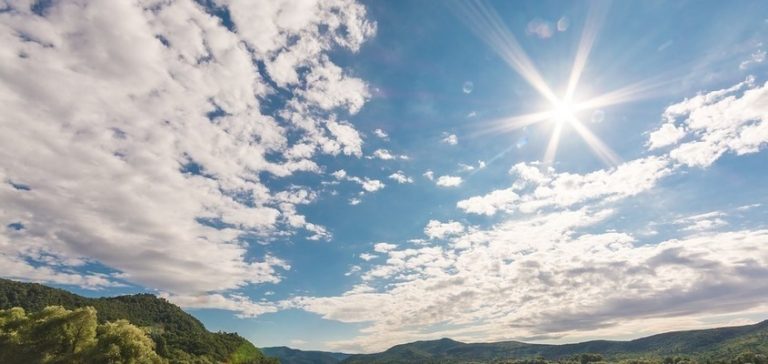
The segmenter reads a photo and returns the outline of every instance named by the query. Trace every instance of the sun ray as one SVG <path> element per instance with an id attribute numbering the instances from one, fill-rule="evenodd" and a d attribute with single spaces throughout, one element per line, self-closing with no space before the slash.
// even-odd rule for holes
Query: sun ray
<path id="1" fill-rule="evenodd" d="M 576 105 L 580 110 L 587 109 L 596 109 L 608 106 L 635 101 L 656 96 L 658 95 L 658 91 L 671 84 L 675 83 L 678 79 L 668 78 L 656 77 L 649 80 L 644 80 L 612 91 L 592 98 Z"/>
<path id="2" fill-rule="evenodd" d="M 585 126 L 577 119 L 573 119 L 570 124 L 599 158 L 607 165 L 615 167 L 622 161 L 620 159 L 616 154 Z"/>
<path id="3" fill-rule="evenodd" d="M 510 66 L 544 97 L 552 103 L 558 99 L 514 36 L 504 24 L 495 10 L 483 1 L 477 0 L 475 1 L 463 1 L 455 2 L 459 18 L 482 40 Z"/>
<path id="4" fill-rule="evenodd" d="M 544 160 L 544 166 L 550 166 L 553 164 L 558 147 L 561 134 L 564 122 L 557 122 L 553 130 L 545 153 Z"/>
<path id="5" fill-rule="evenodd" d="M 571 125 L 598 158 L 610 166 L 617 166 L 620 162 L 618 155 L 613 151 L 580 121 L 575 115 L 581 111 L 603 107 L 636 100 L 654 95 L 662 87 L 670 83 L 670 79 L 661 77 L 642 81 L 581 102 L 574 102 L 576 90 L 601 27 L 606 18 L 610 4 L 602 1 L 592 1 L 581 35 L 564 93 L 562 97 L 558 97 L 544 80 L 535 65 L 492 7 L 481 0 L 454 1 L 455 9 L 459 18 L 468 26 L 470 30 L 484 42 L 528 83 L 550 103 L 551 110 L 497 119 L 484 124 L 483 128 L 473 135 L 509 132 L 548 120 L 555 122 L 544 156 L 544 164 L 551 165 L 554 161 L 565 124 Z M 511 146 L 491 160 L 497 159 L 512 150 Z"/>
<path id="6" fill-rule="evenodd" d="M 483 126 L 476 132 L 472 135 L 477 136 L 501 132 L 509 132 L 515 130 L 550 119 L 553 115 L 553 111 L 546 111 L 540 112 L 502 118 L 483 123 Z"/>
<path id="7" fill-rule="evenodd" d="M 565 94 L 564 99 L 568 101 L 572 100 L 575 91 L 599 30 L 606 16 L 610 3 L 606 2 L 591 1 L 590 8 L 582 33 L 580 41 L 574 61 Z"/>

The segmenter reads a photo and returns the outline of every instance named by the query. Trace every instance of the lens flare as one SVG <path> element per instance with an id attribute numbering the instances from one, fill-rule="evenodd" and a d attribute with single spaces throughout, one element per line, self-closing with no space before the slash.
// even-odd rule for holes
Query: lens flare
<path id="1" fill-rule="evenodd" d="M 508 132 L 545 121 L 553 123 L 554 127 L 545 151 L 544 161 L 547 165 L 553 163 L 562 133 L 565 126 L 572 128 L 582 138 L 597 157 L 610 166 L 617 166 L 621 161 L 616 154 L 578 119 L 579 112 L 586 110 L 604 112 L 599 108 L 632 101 L 651 95 L 670 81 L 661 79 L 642 81 L 583 101 L 575 102 L 577 88 L 593 46 L 608 12 L 609 3 L 602 1 L 591 1 L 590 6 L 574 58 L 569 77 L 565 85 L 565 93 L 559 98 L 544 80 L 534 63 L 492 7 L 480 0 L 458 1 L 453 3 L 458 16 L 467 26 L 545 99 L 550 105 L 548 110 L 498 119 L 484 124 L 484 128 L 475 134 L 486 134 L 502 132 Z"/>

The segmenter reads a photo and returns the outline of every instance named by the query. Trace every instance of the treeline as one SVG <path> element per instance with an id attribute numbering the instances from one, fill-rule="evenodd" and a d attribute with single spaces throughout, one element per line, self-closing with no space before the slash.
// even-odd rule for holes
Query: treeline
<path id="1" fill-rule="evenodd" d="M 31 315 L 41 312 L 49 306 L 60 306 L 67 310 L 75 311 L 89 306 L 96 310 L 96 325 L 124 320 L 137 327 L 147 334 L 153 343 L 155 353 L 171 364 L 246 363 L 276 363 L 277 361 L 265 357 L 257 347 L 235 333 L 209 332 L 201 322 L 178 307 L 163 299 L 150 294 L 141 294 L 103 298 L 89 298 L 39 284 L 0 279 L 0 309 L 22 308 Z M 5 361 L 0 359 L 0 363 L 17 363 L 13 361 Z"/>
<path id="2" fill-rule="evenodd" d="M 38 312 L 28 314 L 24 309 L 19 307 L 0 311 L 0 363 L 30 363 L 53 364 L 77 363 L 112 364 L 162 364 L 183 362 L 192 363 L 214 363 L 210 358 L 177 351 L 162 356 L 158 354 L 156 344 L 151 338 L 153 328 L 140 328 L 123 319 L 112 322 L 98 323 L 96 309 L 89 307 L 68 310 L 60 306 L 48 306 Z M 249 364 L 279 364 L 279 360 L 263 358 L 260 352 L 235 352 L 227 362 Z"/>
<path id="3" fill-rule="evenodd" d="M 676 356 L 656 357 L 641 358 L 619 359 L 621 360 L 606 358 L 602 354 L 592 353 L 586 353 L 575 355 L 569 358 L 561 360 L 547 360 L 542 357 L 538 357 L 529 359 L 520 359 L 495 361 L 494 364 L 605 364 L 609 363 L 630 364 L 768 364 L 768 355 L 747 351 L 738 354 L 729 359 L 713 359 L 680 355 Z"/>

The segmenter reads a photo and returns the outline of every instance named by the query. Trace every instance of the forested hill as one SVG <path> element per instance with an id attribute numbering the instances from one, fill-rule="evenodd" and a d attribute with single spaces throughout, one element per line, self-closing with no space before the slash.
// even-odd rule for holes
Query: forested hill
<path id="1" fill-rule="evenodd" d="M 768 363 L 768 320 L 752 325 L 665 333 L 629 341 L 610 341 L 602 340 L 560 345 L 529 344 L 520 342 L 474 343 L 470 344 L 447 339 L 409 343 L 395 346 L 381 353 L 351 356 L 341 363 L 431 363 L 502 362 L 538 358 L 537 363 L 547 360 L 570 361 L 579 363 L 608 360 L 615 361 L 630 359 L 636 363 L 677 363 L 684 361 L 736 363 Z M 587 353 L 596 354 L 591 360 Z"/>
<path id="2" fill-rule="evenodd" d="M 252 363 L 267 362 L 260 350 L 245 339 L 234 333 L 212 333 L 206 330 L 202 323 L 176 306 L 163 299 L 150 294 L 142 294 L 103 298 L 87 298 L 59 289 L 49 287 L 39 284 L 18 282 L 0 278 L 0 309 L 8 309 L 14 307 L 20 307 L 30 312 L 40 311 L 47 306 L 62 306 L 68 309 L 72 309 L 90 306 L 96 309 L 99 322 L 113 321 L 124 319 L 137 326 L 149 329 L 152 338 L 156 344 L 156 350 L 159 355 L 178 363 L 192 362 L 199 363 L 233 362 Z"/>
<path id="3" fill-rule="evenodd" d="M 313 351 L 307 351 L 289 348 L 284 346 L 274 347 L 261 348 L 264 354 L 273 357 L 279 358 L 281 364 L 333 364 L 338 363 L 350 356 L 349 354 L 335 352 Z"/>
<path id="4" fill-rule="evenodd" d="M 304 351 L 283 347 L 263 349 L 268 355 L 278 357 L 282 364 L 337 363 L 347 364 L 366 363 L 378 364 L 389 363 L 489 363 L 544 364 L 557 362 L 561 364 L 580 364 L 596 362 L 620 362 L 632 364 L 689 364 L 693 363 L 768 364 L 768 320 L 754 325 L 665 333 L 629 341 L 616 341 L 598 340 L 572 344 L 556 345 L 531 344 L 513 341 L 489 343 L 464 343 L 445 338 L 440 340 L 422 341 L 398 345 L 380 353 L 351 355 L 347 357 L 337 357 L 333 353 L 314 351 Z"/>

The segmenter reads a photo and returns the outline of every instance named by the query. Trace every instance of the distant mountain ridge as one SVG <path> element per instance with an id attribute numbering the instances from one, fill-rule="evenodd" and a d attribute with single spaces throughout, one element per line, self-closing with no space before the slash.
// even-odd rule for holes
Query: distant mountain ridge
<path id="1" fill-rule="evenodd" d="M 580 354 L 597 353 L 611 360 L 656 358 L 660 360 L 669 356 L 685 356 L 697 358 L 701 360 L 729 360 L 744 352 L 768 355 L 768 320 L 752 325 L 662 333 L 629 341 L 594 340 L 580 343 L 555 345 L 547 344 L 532 344 L 514 341 L 487 343 L 463 343 L 447 338 L 436 340 L 415 342 L 397 345 L 383 352 L 372 354 L 355 354 L 334 362 L 329 360 L 325 352 L 295 350 L 273 351 L 268 348 L 262 349 L 269 355 L 278 357 L 282 364 L 348 364 L 367 363 L 371 364 L 420 363 L 487 363 L 502 360 L 541 358 L 547 360 L 557 360 L 570 358 Z"/>
<path id="2" fill-rule="evenodd" d="M 151 328 L 152 338 L 156 344 L 156 351 L 160 356 L 171 359 L 172 363 L 192 362 L 197 363 L 217 362 L 240 363 L 266 363 L 270 362 L 253 344 L 236 334 L 219 332 L 215 333 L 209 332 L 201 322 L 174 304 L 150 294 L 143 294 L 98 298 L 89 298 L 77 295 L 67 291 L 34 283 L 19 282 L 0 278 L 0 310 L 19 306 L 29 312 L 37 312 L 48 306 L 62 306 L 68 309 L 90 306 L 96 308 L 99 322 L 125 319 L 137 326 Z"/>
<path id="3" fill-rule="evenodd" d="M 318 351 L 305 351 L 282 346 L 278 347 L 274 347 L 260 348 L 265 355 L 272 357 L 276 357 L 280 359 L 281 364 L 334 364 L 342 361 L 351 355 L 343 353 Z"/>

